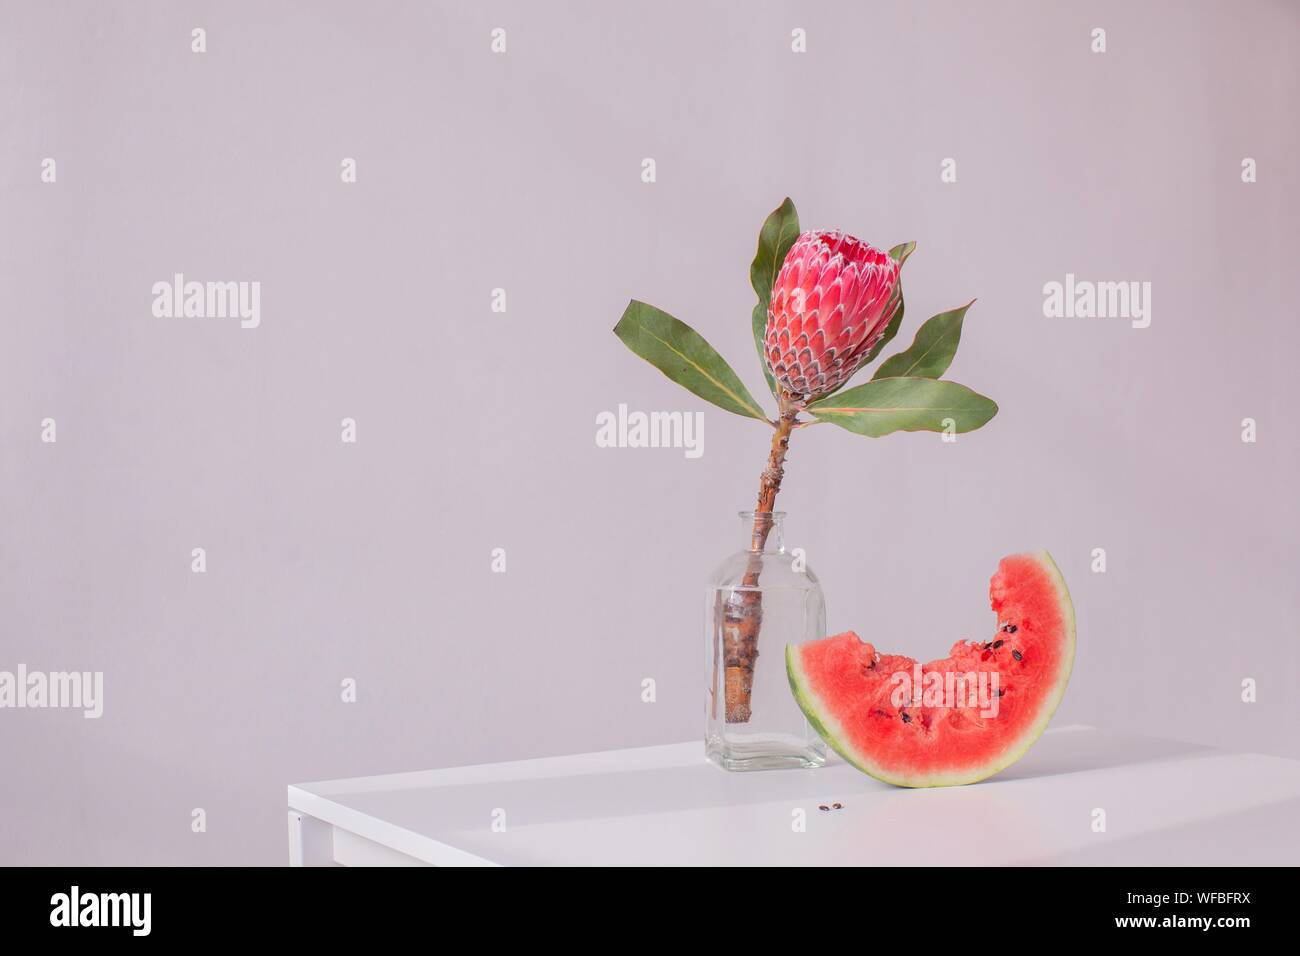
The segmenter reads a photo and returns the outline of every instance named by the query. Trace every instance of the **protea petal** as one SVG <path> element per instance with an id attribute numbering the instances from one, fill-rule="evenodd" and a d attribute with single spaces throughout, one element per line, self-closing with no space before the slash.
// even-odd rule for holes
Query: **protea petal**
<path id="1" fill-rule="evenodd" d="M 774 378 L 789 394 L 809 400 L 838 388 L 858 370 L 898 309 L 899 265 L 888 254 L 840 231 L 812 231 L 801 234 L 789 251 L 774 282 L 765 331 L 765 356 Z"/>

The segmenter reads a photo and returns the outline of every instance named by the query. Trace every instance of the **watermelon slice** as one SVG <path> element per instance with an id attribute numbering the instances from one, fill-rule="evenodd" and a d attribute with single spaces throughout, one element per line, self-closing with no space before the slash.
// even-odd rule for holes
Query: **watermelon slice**
<path id="1" fill-rule="evenodd" d="M 921 665 L 906 656 L 882 654 L 852 631 L 786 648 L 787 672 L 794 697 L 812 725 L 833 749 L 863 772 L 888 783 L 908 787 L 956 786 L 987 778 L 1017 761 L 1041 735 L 1064 694 L 1075 652 L 1075 613 L 1064 581 L 1050 554 L 1040 552 L 1004 557 L 990 583 L 990 601 L 999 623 L 995 635 L 982 642 L 957 642 L 946 658 Z"/>

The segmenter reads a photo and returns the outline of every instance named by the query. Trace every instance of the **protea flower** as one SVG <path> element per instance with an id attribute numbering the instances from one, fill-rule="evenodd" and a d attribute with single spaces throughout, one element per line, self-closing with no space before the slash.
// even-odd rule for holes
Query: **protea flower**
<path id="1" fill-rule="evenodd" d="M 840 231 L 811 231 L 802 233 L 790 249 L 772 287 L 764 341 L 764 357 L 775 380 L 794 398 L 810 400 L 837 389 L 861 367 L 900 307 L 899 264 L 887 253 Z"/>

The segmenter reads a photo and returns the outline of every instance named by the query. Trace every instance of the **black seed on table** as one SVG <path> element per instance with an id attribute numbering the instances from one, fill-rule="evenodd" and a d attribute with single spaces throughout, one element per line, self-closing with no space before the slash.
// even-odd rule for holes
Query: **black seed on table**
<path id="1" fill-rule="evenodd" d="M 842 804 L 840 803 L 834 803 L 832 808 L 837 810 L 842 808 Z"/>
<path id="2" fill-rule="evenodd" d="M 997 649 L 1004 645 L 1004 640 L 1000 639 L 992 643 L 992 649 Z"/>
<path id="3" fill-rule="evenodd" d="M 1015 660 L 1020 661 L 1024 658 L 1019 650 L 1013 650 L 1012 655 Z"/>
<path id="4" fill-rule="evenodd" d="M 828 811 L 830 808 L 826 805 L 819 805 L 819 810 L 822 811 Z"/>

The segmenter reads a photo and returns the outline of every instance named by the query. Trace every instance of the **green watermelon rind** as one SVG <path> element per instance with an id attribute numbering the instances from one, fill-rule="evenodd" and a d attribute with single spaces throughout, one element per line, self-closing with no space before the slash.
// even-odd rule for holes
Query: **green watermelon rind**
<path id="1" fill-rule="evenodd" d="M 874 764 L 870 759 L 847 744 L 847 735 L 810 687 L 797 653 L 798 645 L 786 645 L 787 674 L 794 698 L 810 724 L 828 745 L 854 767 L 872 777 L 888 784 L 910 788 L 923 788 L 965 785 L 987 779 L 1017 762 L 1043 734 L 1062 699 L 1072 670 L 1076 640 L 1074 608 L 1068 589 L 1057 565 L 1047 550 L 1031 555 L 1048 574 L 1056 587 L 1058 606 L 1065 631 L 1067 647 L 1054 690 L 1044 701 L 1041 716 L 1016 743 L 987 764 L 949 774 L 939 773 L 914 777 L 900 777 Z"/>

